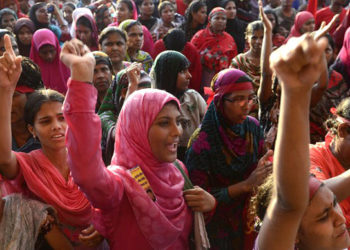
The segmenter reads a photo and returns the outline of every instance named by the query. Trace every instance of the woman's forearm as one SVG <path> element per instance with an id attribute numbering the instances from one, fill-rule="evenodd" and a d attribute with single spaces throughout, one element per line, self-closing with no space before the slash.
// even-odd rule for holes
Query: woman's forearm
<path id="1" fill-rule="evenodd" d="M 261 72 L 260 85 L 258 91 L 258 95 L 259 101 L 260 103 L 264 103 L 269 99 L 272 94 L 272 88 L 271 90 L 272 82 L 272 71 L 270 68 L 270 63 L 269 58 L 272 51 L 272 32 L 270 31 L 265 31 L 262 45 L 261 58 L 260 56 Z"/>
<path id="2" fill-rule="evenodd" d="M 12 151 L 12 144 L 11 121 L 11 117 L 12 101 L 14 90 L 10 88 L 1 88 L 0 91 L 0 131 L 1 135 L 0 146 L 0 173 L 8 179 L 12 179 L 16 176 L 18 171 L 16 158 L 14 153 Z"/>
<path id="3" fill-rule="evenodd" d="M 66 137 L 70 167 L 75 182 L 85 194 L 94 207 L 105 209 L 109 209 L 112 203 L 119 202 L 122 196 L 123 190 L 122 185 L 118 185 L 116 178 L 113 179 L 106 168 L 102 159 L 100 142 L 101 136 L 101 131 L 100 118 L 94 113 L 97 95 L 97 90 L 90 84 L 71 80 L 68 84 L 69 88 L 67 94 L 64 107 L 64 113 L 68 126 Z"/>

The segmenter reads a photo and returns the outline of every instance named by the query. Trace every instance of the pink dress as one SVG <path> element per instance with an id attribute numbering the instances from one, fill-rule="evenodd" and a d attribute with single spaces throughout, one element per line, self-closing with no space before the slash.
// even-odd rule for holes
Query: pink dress
<path id="1" fill-rule="evenodd" d="M 95 227 L 109 242 L 111 249 L 189 249 L 188 240 L 192 225 L 192 214 L 183 199 L 182 190 L 184 184 L 182 175 L 176 168 L 171 179 L 175 178 L 176 182 L 170 185 L 151 181 L 154 177 L 145 167 L 143 170 L 151 185 L 157 198 L 157 202 L 153 202 L 139 184 L 133 180 L 125 167 L 113 165 L 106 169 L 102 160 L 100 147 L 101 129 L 100 119 L 95 113 L 95 105 L 97 97 L 97 91 L 93 86 L 82 82 L 68 81 L 69 88 L 64 106 L 64 114 L 69 126 L 66 137 L 69 156 L 69 162 L 74 180 L 96 209 Z M 164 197 L 163 190 L 158 189 L 156 184 L 163 185 L 168 191 L 165 204 L 169 209 L 163 209 L 161 203 Z M 171 192 L 175 193 L 180 190 L 180 196 L 173 198 Z M 116 135 L 116 141 L 123 136 L 118 136 L 119 131 L 117 124 Z M 121 111 L 118 124 L 125 112 Z M 121 160 L 114 160 L 112 162 L 119 164 Z M 131 163 L 137 156 L 128 159 Z M 137 125 L 137 121 L 134 120 L 132 127 Z M 142 141 L 142 131 L 138 136 Z M 123 140 L 124 146 L 130 142 Z M 116 151 L 121 146 L 116 144 Z M 129 101 L 136 92 L 127 99 Z M 131 145 L 129 151 L 135 145 Z M 159 172 L 163 171 L 160 167 Z"/>

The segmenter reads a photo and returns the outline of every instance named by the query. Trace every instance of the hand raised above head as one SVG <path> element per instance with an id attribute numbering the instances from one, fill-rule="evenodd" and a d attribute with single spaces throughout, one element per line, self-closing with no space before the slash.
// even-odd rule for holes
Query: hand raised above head
<path id="1" fill-rule="evenodd" d="M 12 48 L 11 40 L 8 34 L 7 36 L 7 33 L 4 37 L 5 52 L 4 52 L 3 56 L 0 57 L 0 87 L 6 88 L 10 88 L 14 89 L 20 76 L 22 70 L 21 65 L 22 56 L 16 56 Z"/>
<path id="2" fill-rule="evenodd" d="M 314 37 L 315 40 L 317 40 L 324 36 L 324 35 L 330 31 L 330 30 L 335 24 L 339 19 L 339 14 L 335 15 L 334 16 L 330 22 L 326 25 L 323 21 L 320 27 L 320 28 L 312 33 Z"/>
<path id="3" fill-rule="evenodd" d="M 263 23 L 265 31 L 272 31 L 272 24 L 271 22 L 266 15 L 263 10 L 263 5 L 261 0 L 259 0 L 259 9 L 260 17 Z"/>
<path id="4" fill-rule="evenodd" d="M 297 38 L 291 38 L 288 43 L 282 46 L 271 54 L 270 59 L 270 66 L 276 73 L 281 82 L 281 87 L 301 91 L 307 91 L 311 89 L 314 84 L 319 78 L 322 71 L 322 61 L 324 52 L 327 45 L 327 39 L 323 38 L 316 40 L 311 34 L 306 34 Z"/>
<path id="5" fill-rule="evenodd" d="M 95 62 L 94 57 L 87 46 L 77 39 L 70 40 L 72 41 L 65 42 L 61 51 L 60 58 L 63 63 L 71 70 L 71 79 L 86 82 L 92 82 L 94 72 Z"/>

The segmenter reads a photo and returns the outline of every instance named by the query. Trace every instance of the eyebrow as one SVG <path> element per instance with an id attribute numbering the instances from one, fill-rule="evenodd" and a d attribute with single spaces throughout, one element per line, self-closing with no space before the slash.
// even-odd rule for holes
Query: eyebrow
<path id="1" fill-rule="evenodd" d="M 333 199 L 332 206 L 330 207 L 325 208 L 322 212 L 323 213 L 320 213 L 317 217 L 317 219 L 320 219 L 325 214 L 333 207 L 335 207 L 338 202 L 337 203 L 337 199 L 335 195 L 333 193 Z"/>

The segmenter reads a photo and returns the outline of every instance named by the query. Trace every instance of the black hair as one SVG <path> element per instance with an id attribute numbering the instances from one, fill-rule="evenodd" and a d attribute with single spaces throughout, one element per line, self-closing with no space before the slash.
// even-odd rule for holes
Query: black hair
<path id="1" fill-rule="evenodd" d="M 119 34 L 124 40 L 126 42 L 127 40 L 126 35 L 124 31 L 118 28 L 113 26 L 109 26 L 109 27 L 104 28 L 101 32 L 99 36 L 99 44 L 102 45 L 102 43 L 110 34 L 115 33 Z"/>
<path id="2" fill-rule="evenodd" d="M 129 0 L 118 0 L 117 3 L 118 5 L 118 3 L 122 3 L 126 4 L 128 8 L 131 13 L 134 11 L 134 7 L 131 1 Z"/>
<path id="3" fill-rule="evenodd" d="M 205 2 L 202 0 L 195 0 L 191 2 L 185 12 L 185 18 L 186 20 L 184 24 L 184 29 L 186 36 L 187 40 L 189 40 L 189 34 L 192 27 L 191 27 L 193 19 L 193 15 L 191 14 L 198 12 L 202 7 L 206 7 L 207 6 Z M 202 27 L 196 27 L 200 29 Z"/>
<path id="4" fill-rule="evenodd" d="M 277 15 L 276 14 L 273 10 L 267 10 L 263 12 L 267 15 L 270 14 L 274 16 L 275 20 L 275 26 L 273 30 L 273 34 L 276 34 L 278 31 L 279 24 Z"/>
<path id="5" fill-rule="evenodd" d="M 36 17 L 36 11 L 41 8 L 46 6 L 47 4 L 44 2 L 38 2 L 40 3 L 35 3 L 30 9 L 29 13 L 29 17 L 33 22 L 35 25 L 36 29 L 47 28 L 49 27 L 49 23 L 44 24 L 39 22 L 38 21 Z"/>
<path id="6" fill-rule="evenodd" d="M 175 12 L 175 7 L 171 2 L 167 1 L 165 1 L 161 2 L 158 6 L 158 11 L 160 16 L 165 7 L 170 6 L 172 7 Z"/>
<path id="7" fill-rule="evenodd" d="M 93 29 L 90 21 L 87 17 L 83 16 L 82 16 L 77 20 L 76 25 L 76 26 L 81 25 L 85 27 L 90 29 L 92 31 Z"/>
<path id="8" fill-rule="evenodd" d="M 135 20 L 133 20 L 125 27 L 125 31 L 127 34 L 132 27 L 137 25 L 142 27 L 142 25 L 139 21 Z"/>
<path id="9" fill-rule="evenodd" d="M 16 14 L 13 10 L 8 8 L 3 8 L 5 9 L 1 9 L 0 12 L 0 24 L 2 27 L 2 18 L 6 15 L 10 15 L 15 16 L 13 17 L 17 20 L 18 18 Z"/>
<path id="10" fill-rule="evenodd" d="M 30 58 L 26 57 L 22 57 L 21 65 L 22 67 L 22 71 L 19 79 L 17 83 L 17 86 L 26 86 L 36 90 L 43 88 L 44 88 L 44 85 L 42 81 L 41 74 L 39 66 L 30 59 Z"/>
<path id="11" fill-rule="evenodd" d="M 335 42 L 333 38 L 330 34 L 325 34 L 324 36 L 328 39 L 328 43 L 334 51 L 335 48 Z"/>
<path id="12" fill-rule="evenodd" d="M 75 7 L 74 3 L 70 2 L 66 2 L 64 3 L 62 8 L 66 7 L 67 6 L 73 9 L 74 11 L 76 9 L 76 5 Z"/>
<path id="13" fill-rule="evenodd" d="M 174 29 L 173 29 L 168 32 L 163 39 L 163 40 L 166 50 L 174 50 L 180 52 L 182 52 L 186 44 L 186 36 L 184 31 L 178 28 Z"/>
<path id="14" fill-rule="evenodd" d="M 144 0 L 136 0 L 134 1 L 137 6 L 141 6 Z M 151 1 L 154 3 L 154 0 Z"/>
<path id="15" fill-rule="evenodd" d="M 107 11 L 109 11 L 109 8 L 105 5 L 97 9 L 96 13 L 95 14 L 95 18 L 97 27 L 99 31 L 103 30 L 105 27 L 103 20 L 104 16 L 104 13 Z"/>
<path id="16" fill-rule="evenodd" d="M 64 99 L 64 96 L 60 93 L 54 90 L 48 89 L 40 89 L 42 90 L 37 90 L 29 95 L 24 110 L 24 119 L 26 123 L 34 127 L 34 123 L 35 117 L 41 108 L 43 104 L 51 102 L 58 102 L 63 103 Z"/>
<path id="17" fill-rule="evenodd" d="M 13 33 L 6 29 L 0 29 L 0 39 L 4 39 L 2 38 L 6 35 L 4 34 L 7 34 L 13 38 L 15 38 L 15 35 Z"/>
<path id="18" fill-rule="evenodd" d="M 234 2 L 236 5 L 237 7 L 236 1 L 234 0 L 222 0 L 219 2 L 219 6 L 223 8 L 227 8 L 226 7 L 229 2 Z"/>
<path id="19" fill-rule="evenodd" d="M 338 115 L 348 120 L 350 120 L 350 97 L 343 99 L 337 107 L 336 110 L 336 115 Z M 340 124 L 339 120 L 338 122 L 336 116 L 334 116 L 330 118 L 325 122 L 325 125 L 328 131 L 329 132 L 334 135 L 337 135 L 338 128 Z M 348 132 L 350 135 L 350 127 L 348 127 Z"/>
<path id="20" fill-rule="evenodd" d="M 190 63 L 186 57 L 182 54 L 176 51 L 168 50 L 159 54 L 155 60 L 152 69 L 151 73 L 155 82 L 155 87 L 158 89 L 164 90 L 178 97 L 182 94 L 177 92 L 176 84 L 177 82 L 178 73 L 186 69 L 190 66 Z"/>
<path id="21" fill-rule="evenodd" d="M 248 36 L 252 35 L 254 31 L 260 30 L 264 30 L 264 27 L 262 21 L 254 21 L 249 23 L 246 29 L 246 34 L 245 32 L 246 40 Z"/>

